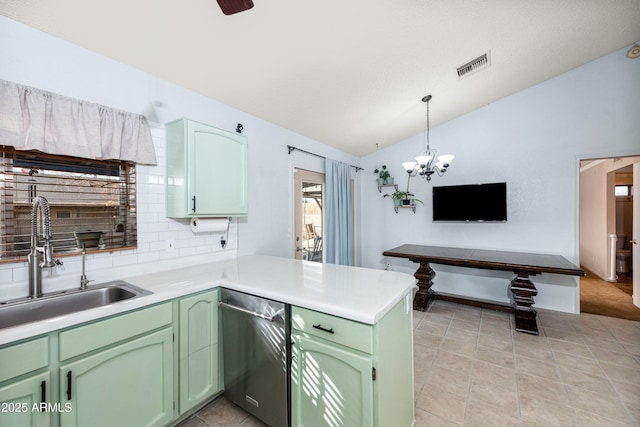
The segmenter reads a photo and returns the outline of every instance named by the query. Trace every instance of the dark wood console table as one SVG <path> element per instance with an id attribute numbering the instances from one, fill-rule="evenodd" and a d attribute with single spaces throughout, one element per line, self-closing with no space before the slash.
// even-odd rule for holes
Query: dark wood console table
<path id="1" fill-rule="evenodd" d="M 560 255 L 554 255 L 486 250 L 416 245 L 407 244 L 383 252 L 384 256 L 404 258 L 421 265 L 414 275 L 418 281 L 419 289 L 414 299 L 414 309 L 424 311 L 434 299 L 443 299 L 501 310 L 513 311 L 515 316 L 516 331 L 537 335 L 538 331 L 535 311 L 532 307 L 537 290 L 529 277 L 543 273 L 548 273 L 579 276 L 584 276 L 585 272 Z M 508 306 L 497 303 L 476 301 L 460 297 L 454 297 L 439 295 L 431 289 L 435 273 L 429 263 L 471 268 L 511 271 L 516 275 L 510 284 L 510 289 L 513 299 L 513 304 Z"/>

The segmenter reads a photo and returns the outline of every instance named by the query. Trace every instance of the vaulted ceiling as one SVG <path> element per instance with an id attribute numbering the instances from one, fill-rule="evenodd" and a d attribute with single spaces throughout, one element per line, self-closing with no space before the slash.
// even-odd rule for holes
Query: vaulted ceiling
<path id="1" fill-rule="evenodd" d="M 215 0 L 118 0 L 102 1 L 80 0 L 0 0 L 0 14 L 200 93 L 211 98 L 357 156 L 365 155 L 425 130 L 426 105 L 420 99 L 431 93 L 431 127 L 435 126 L 617 50 L 640 41 L 640 0 L 291 0 L 254 0 L 254 8 L 229 16 L 223 14 Z M 490 66 L 459 79 L 456 69 L 487 52 Z"/>

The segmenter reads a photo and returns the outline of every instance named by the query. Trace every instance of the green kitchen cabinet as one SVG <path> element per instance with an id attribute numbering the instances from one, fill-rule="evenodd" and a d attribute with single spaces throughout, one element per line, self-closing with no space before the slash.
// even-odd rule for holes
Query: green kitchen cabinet
<path id="1" fill-rule="evenodd" d="M 139 427 L 164 426 L 174 419 L 174 366 L 173 319 L 172 302 L 166 303 L 76 327 L 59 333 L 59 351 L 60 365 L 58 371 L 59 382 L 58 386 L 60 403 L 71 407 L 72 411 L 60 413 L 60 427 L 102 426 L 106 427 L 127 425 Z"/>
<path id="2" fill-rule="evenodd" d="M 372 376 L 373 362 L 371 356 L 359 354 L 343 347 L 334 345 L 300 334 L 293 333 L 292 339 L 295 344 L 292 349 L 294 357 L 292 363 L 292 426 L 329 426 L 333 425 L 356 426 L 373 426 L 373 387 Z"/>
<path id="3" fill-rule="evenodd" d="M 47 401 L 49 394 L 50 377 L 49 372 L 46 372 L 28 377 L 1 387 L 0 388 L 0 426 L 23 427 L 46 427 L 50 425 L 50 410 L 52 409 Z"/>
<path id="4" fill-rule="evenodd" d="M 182 414 L 211 397 L 222 389 L 219 371 L 218 320 L 218 306 L 219 290 L 210 291 L 185 298 L 179 301 L 179 393 L 179 412 Z"/>
<path id="5" fill-rule="evenodd" d="M 247 138 L 240 134 L 223 130 L 188 119 L 180 119 L 166 125 L 166 216 L 176 218 L 203 217 L 246 216 L 248 212 L 248 165 L 247 161 L 248 151 Z"/>
<path id="6" fill-rule="evenodd" d="M 50 375 L 48 369 L 48 337 L 43 337 L 29 341 L 0 348 L 0 426 L 13 426 L 45 427 L 50 425 L 50 414 L 47 406 L 41 407 L 41 403 L 47 405 L 50 397 Z"/>
<path id="7" fill-rule="evenodd" d="M 164 426 L 173 419 L 173 331 L 169 327 L 61 366 L 59 371 L 60 377 L 60 402 L 71 404 L 72 410 L 61 414 L 61 427 L 105 426 Z"/>
<path id="8" fill-rule="evenodd" d="M 366 324 L 298 307 L 292 307 L 292 376 L 291 380 L 292 426 L 303 427 L 343 425 L 368 427 L 403 426 L 410 427 L 414 420 L 412 305 L 411 294 L 408 294 L 374 325 Z"/>

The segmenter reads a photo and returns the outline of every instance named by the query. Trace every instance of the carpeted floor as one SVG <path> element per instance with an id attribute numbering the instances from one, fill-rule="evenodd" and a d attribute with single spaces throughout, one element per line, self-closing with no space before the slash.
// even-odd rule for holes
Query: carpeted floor
<path id="1" fill-rule="evenodd" d="M 612 284 L 630 296 L 634 295 L 633 294 L 633 282 L 632 273 L 618 273 L 618 278 L 617 282 L 613 282 Z"/>
<path id="2" fill-rule="evenodd" d="M 587 276 L 580 278 L 580 302 L 581 312 L 631 320 L 640 321 L 640 308 L 633 305 L 631 296 L 632 290 L 632 283 L 630 275 L 624 277 L 620 276 L 620 283 L 614 283 L 608 282 L 599 278 L 593 273 L 585 269 Z"/>

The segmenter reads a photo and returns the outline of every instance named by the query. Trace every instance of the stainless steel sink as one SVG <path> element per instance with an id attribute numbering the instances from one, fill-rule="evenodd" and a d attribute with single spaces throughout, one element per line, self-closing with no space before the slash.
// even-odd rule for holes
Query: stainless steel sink
<path id="1" fill-rule="evenodd" d="M 0 303 L 0 329 L 1 329 L 47 319 L 67 314 L 107 305 L 153 293 L 122 281 L 115 281 L 93 286 L 83 290 L 71 290 L 43 296 L 35 299 L 25 299 Z"/>

